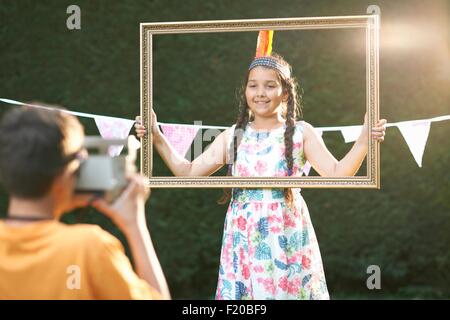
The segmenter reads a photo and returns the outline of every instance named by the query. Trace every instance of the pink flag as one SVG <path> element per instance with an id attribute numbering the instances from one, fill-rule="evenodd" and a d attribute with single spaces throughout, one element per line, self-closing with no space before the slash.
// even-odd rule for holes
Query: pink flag
<path id="1" fill-rule="evenodd" d="M 102 137 L 106 139 L 126 139 L 134 123 L 134 121 L 126 119 L 107 117 L 99 116 L 95 116 L 95 122 L 97 126 Z M 123 144 L 122 146 L 113 146 L 109 147 L 108 152 L 110 156 L 115 156 L 119 155 L 123 148 Z"/>
<path id="2" fill-rule="evenodd" d="M 199 126 L 189 125 L 179 125 L 165 124 L 161 124 L 161 126 L 163 133 L 171 145 L 177 152 L 180 156 L 184 157 L 189 149 L 199 129 Z"/>

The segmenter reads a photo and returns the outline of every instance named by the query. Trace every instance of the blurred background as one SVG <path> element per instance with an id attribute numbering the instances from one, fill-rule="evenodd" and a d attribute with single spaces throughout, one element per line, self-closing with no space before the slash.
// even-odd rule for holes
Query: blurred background
<path id="1" fill-rule="evenodd" d="M 426 0 L 368 1 L 364 0 L 194 1 L 141 0 L 131 1 L 0 0 L 0 97 L 24 101 L 38 101 L 65 106 L 76 111 L 133 119 L 139 112 L 139 23 L 145 22 L 302 17 L 366 14 L 367 6 L 374 4 L 381 7 L 380 114 L 390 122 L 421 119 L 450 114 L 450 0 Z M 348 190 L 306 189 L 302 191 L 309 208 L 320 246 L 331 299 L 437 299 L 450 297 L 450 155 L 449 148 L 450 122 L 433 122 L 423 158 L 423 168 L 418 167 L 398 129 L 388 127 L 386 139 L 381 148 L 381 190 Z M 181 36 L 162 36 L 155 40 L 155 108 L 160 122 L 191 123 L 200 119 L 204 124 L 224 126 L 234 123 L 237 112 L 236 91 L 254 52 L 257 33 L 243 33 L 237 37 L 233 34 Z M 219 189 L 154 189 L 147 205 L 148 221 L 154 243 L 175 299 L 213 299 L 216 287 L 222 233 L 226 206 L 217 205 L 216 201 L 223 192 Z M 303 118 L 315 126 L 362 125 L 365 105 L 364 33 L 357 30 L 316 30 L 274 33 L 274 50 L 286 57 L 291 64 L 304 92 Z M 92 209 L 70 213 L 62 219 L 67 223 L 95 223 L 117 236 L 129 251 L 124 237 L 110 221 Z M 340 158 L 352 147 L 336 132 L 324 134 L 325 142 L 336 158 Z M 81 30 L 67 30 L 67 6 L 77 4 L 81 10 Z M 366 284 L 370 264 L 381 268 L 381 290 L 368 290 Z M 80 119 L 89 134 L 99 135 L 94 120 Z M 0 217 L 7 211 L 7 195 L 0 188 Z M 154 170 L 164 175 L 168 171 L 156 156 Z M 0 116 L 11 107 L 1 103 Z"/>

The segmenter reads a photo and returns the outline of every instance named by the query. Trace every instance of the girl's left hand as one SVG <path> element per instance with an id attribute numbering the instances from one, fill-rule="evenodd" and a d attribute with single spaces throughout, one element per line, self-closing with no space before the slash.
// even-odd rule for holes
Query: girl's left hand
<path id="1" fill-rule="evenodd" d="M 383 142 L 384 140 L 387 120 L 385 119 L 380 119 L 372 128 L 371 137 L 378 142 Z M 368 134 L 368 116 L 366 112 L 364 119 L 363 130 L 363 134 L 364 134 L 366 138 Z"/>

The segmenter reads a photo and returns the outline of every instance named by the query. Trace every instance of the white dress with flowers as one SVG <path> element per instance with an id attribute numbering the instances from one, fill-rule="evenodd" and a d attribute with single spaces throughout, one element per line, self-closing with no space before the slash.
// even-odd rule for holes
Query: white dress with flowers
<path id="1" fill-rule="evenodd" d="M 283 189 L 239 189 L 235 188 L 225 219 L 216 299 L 329 299 L 319 248 L 307 207 L 300 193 L 300 189 L 293 189 L 296 203 L 292 209 L 286 206 Z M 248 124 L 238 149 L 237 158 L 233 167 L 233 176 L 242 177 L 280 177 L 289 176 L 284 153 L 284 127 L 265 132 L 255 131 Z M 293 150 L 294 161 L 293 176 L 302 176 L 305 160 L 303 150 L 303 129 L 302 122 L 298 122 L 295 127 Z"/>

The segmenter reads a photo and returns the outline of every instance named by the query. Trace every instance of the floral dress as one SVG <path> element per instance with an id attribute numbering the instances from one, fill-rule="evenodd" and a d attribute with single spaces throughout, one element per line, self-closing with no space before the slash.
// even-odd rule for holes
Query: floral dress
<path id="1" fill-rule="evenodd" d="M 216 299 L 329 299 L 321 257 L 315 233 L 312 225 L 307 207 L 300 193 L 300 189 L 293 189 L 295 199 L 293 208 L 286 207 L 283 189 L 233 189 L 232 197 L 225 219 Z M 233 168 L 233 176 L 241 177 L 288 176 L 287 165 L 284 154 L 284 127 L 265 132 L 256 131 L 248 125 L 244 132 Z M 292 175 L 298 176 L 302 175 L 305 164 L 303 149 L 303 122 L 298 122 L 295 129 L 293 149 L 294 165 Z"/>

